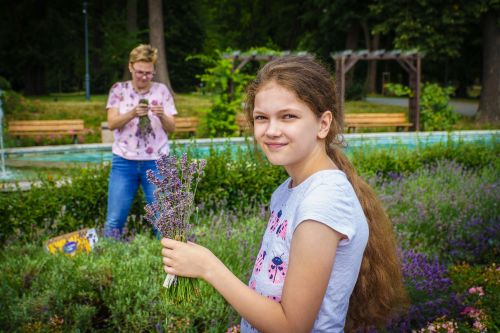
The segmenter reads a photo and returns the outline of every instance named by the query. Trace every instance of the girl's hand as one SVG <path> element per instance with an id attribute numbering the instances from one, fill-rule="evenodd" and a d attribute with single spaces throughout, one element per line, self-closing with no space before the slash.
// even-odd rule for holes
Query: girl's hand
<path id="1" fill-rule="evenodd" d="M 171 274 L 179 276 L 207 279 L 212 267 L 220 260 L 209 250 L 204 247 L 191 242 L 186 243 L 166 238 L 164 238 L 160 241 L 163 247 L 162 252 L 164 268 L 165 272 Z"/>
<path id="2" fill-rule="evenodd" d="M 155 106 L 151 106 L 151 110 L 153 114 L 160 118 L 164 117 L 165 115 L 164 111 L 163 106 L 159 105 L 153 105 Z"/>

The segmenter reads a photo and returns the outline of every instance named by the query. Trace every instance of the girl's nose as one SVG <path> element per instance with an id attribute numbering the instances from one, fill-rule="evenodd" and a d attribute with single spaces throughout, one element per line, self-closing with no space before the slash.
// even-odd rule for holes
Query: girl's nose
<path id="1" fill-rule="evenodd" d="M 281 129 L 278 121 L 270 119 L 268 123 L 265 134 L 270 137 L 275 137 L 281 135 Z"/>

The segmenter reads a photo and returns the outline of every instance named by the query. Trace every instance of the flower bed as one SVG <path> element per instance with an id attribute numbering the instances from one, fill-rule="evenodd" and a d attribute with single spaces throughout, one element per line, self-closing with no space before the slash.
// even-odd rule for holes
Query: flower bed
<path id="1" fill-rule="evenodd" d="M 48 255 L 41 247 L 41 241 L 57 233 L 74 230 L 80 225 L 100 227 L 105 206 L 102 202 L 106 187 L 107 169 L 97 168 L 83 173 L 59 193 L 49 182 L 31 194 L 12 194 L 11 201 L 29 211 L 32 224 L 28 226 L 17 218 L 11 205 L 9 219 L 2 222 L 4 244 L 0 256 L 0 325 L 7 331 L 197 331 L 225 332 L 227 328 L 238 324 L 239 317 L 209 285 L 200 282 L 200 294 L 188 302 L 172 302 L 162 296 L 161 283 L 164 278 L 160 256 L 160 244 L 140 218 L 140 201 L 129 224 L 131 231 L 122 241 L 100 241 L 93 253 L 72 258 Z M 380 163 L 365 156 L 364 162 L 356 161 L 380 195 L 395 226 L 400 241 L 404 276 L 411 303 L 406 313 L 388 324 L 388 332 L 412 331 L 427 332 L 449 331 L 470 332 L 498 331 L 500 327 L 500 268 L 495 261 L 499 254 L 500 186 L 500 169 L 498 165 L 498 147 L 485 148 L 476 144 L 475 149 L 462 147 L 455 152 L 463 162 L 420 157 L 435 155 L 428 152 L 412 155 L 420 167 L 391 169 L 390 165 L 414 165 L 394 158 L 395 163 L 380 168 Z M 215 155 L 208 159 L 204 181 L 200 182 L 197 195 L 204 197 L 199 205 L 199 221 L 191 238 L 212 250 L 241 280 L 248 280 L 268 214 L 261 199 L 284 175 L 263 162 L 245 155 L 231 164 L 223 163 L 224 155 Z M 220 187 L 216 182 L 219 172 L 225 173 L 226 179 Z M 58 201 L 46 198 L 49 191 Z M 44 210 L 37 206 L 45 198 Z M 463 151 L 470 151 L 470 163 Z M 244 187 L 245 182 L 252 185 L 249 190 Z M 7 229 L 7 224 L 13 222 L 14 226 Z"/>

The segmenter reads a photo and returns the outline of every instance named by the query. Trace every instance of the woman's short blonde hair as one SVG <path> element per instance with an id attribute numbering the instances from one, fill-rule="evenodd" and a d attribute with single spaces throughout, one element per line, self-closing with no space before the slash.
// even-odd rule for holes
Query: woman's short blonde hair
<path id="1" fill-rule="evenodd" d="M 133 63 L 138 62 L 150 62 L 156 65 L 158 51 L 157 48 L 155 48 L 148 44 L 140 44 L 140 45 L 134 48 L 130 53 L 129 58 L 129 62 L 133 64 Z"/>

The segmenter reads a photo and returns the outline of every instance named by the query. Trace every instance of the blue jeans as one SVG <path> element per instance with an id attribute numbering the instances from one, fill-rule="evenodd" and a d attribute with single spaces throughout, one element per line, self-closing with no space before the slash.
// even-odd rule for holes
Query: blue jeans
<path id="1" fill-rule="evenodd" d="M 154 160 L 128 160 L 113 154 L 111 170 L 109 180 L 108 195 L 107 216 L 104 231 L 105 236 L 118 235 L 122 234 L 130 209 L 137 192 L 139 185 L 141 185 L 148 204 L 153 202 L 154 198 L 153 193 L 156 187 L 147 180 L 146 171 L 150 169 L 158 176 L 158 171 Z"/>

